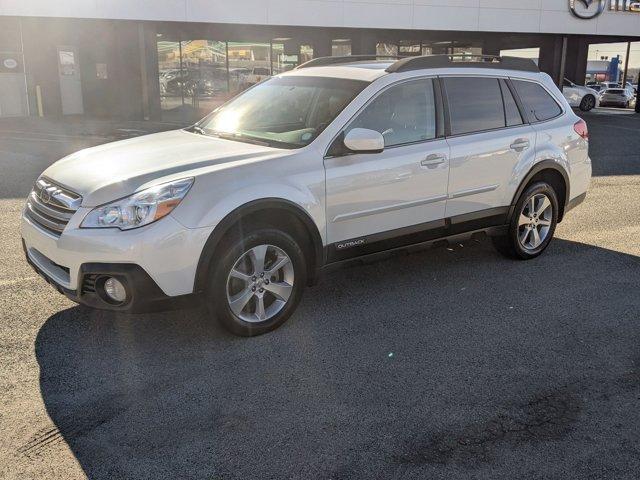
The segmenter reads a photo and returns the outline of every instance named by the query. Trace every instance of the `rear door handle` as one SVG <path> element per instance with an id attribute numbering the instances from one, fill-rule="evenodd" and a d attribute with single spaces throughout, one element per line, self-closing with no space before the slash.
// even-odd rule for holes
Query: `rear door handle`
<path id="1" fill-rule="evenodd" d="M 510 145 L 510 149 L 511 149 L 517 152 L 520 152 L 529 148 L 530 144 L 529 140 L 525 139 L 517 139 Z"/>
<path id="2" fill-rule="evenodd" d="M 444 155 L 440 154 L 432 154 L 428 156 L 425 159 L 421 161 L 421 165 L 428 168 L 434 168 L 443 163 L 446 161 L 446 157 Z"/>

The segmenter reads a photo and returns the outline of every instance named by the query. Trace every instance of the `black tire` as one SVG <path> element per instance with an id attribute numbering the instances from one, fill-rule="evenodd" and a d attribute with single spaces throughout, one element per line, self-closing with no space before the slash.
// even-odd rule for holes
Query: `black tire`
<path id="1" fill-rule="evenodd" d="M 589 111 L 595 107 L 595 97 L 592 95 L 585 95 L 582 100 L 579 107 L 581 111 Z"/>
<path id="2" fill-rule="evenodd" d="M 523 260 L 527 260 L 535 258 L 544 252 L 552 240 L 557 224 L 559 208 L 558 198 L 556 193 L 552 186 L 545 182 L 540 181 L 528 186 L 519 198 L 509 222 L 508 231 L 506 235 L 494 237 L 492 238 L 494 246 L 499 252 L 508 257 Z M 551 203 L 552 209 L 551 224 L 545 238 L 537 248 L 533 249 L 526 249 L 521 244 L 518 237 L 519 233 L 519 218 L 524 206 L 533 195 L 543 194 L 547 196 Z"/>
<path id="3" fill-rule="evenodd" d="M 260 335 L 276 329 L 284 323 L 291 315 L 298 305 L 307 281 L 307 268 L 303 250 L 293 237 L 282 231 L 270 228 L 257 228 L 241 235 L 235 234 L 224 240 L 217 251 L 210 269 L 209 282 L 205 300 L 208 309 L 228 331 L 234 334 L 247 337 Z M 240 318 L 231 310 L 227 298 L 227 282 L 229 274 L 236 262 L 245 252 L 259 245 L 272 245 L 281 249 L 287 254 L 293 266 L 294 279 L 292 292 L 286 303 L 278 313 L 262 322 L 249 322 Z"/>

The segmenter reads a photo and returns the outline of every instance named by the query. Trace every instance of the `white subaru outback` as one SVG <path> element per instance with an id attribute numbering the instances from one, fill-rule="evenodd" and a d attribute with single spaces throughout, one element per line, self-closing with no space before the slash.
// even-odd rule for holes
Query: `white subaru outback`
<path id="1" fill-rule="evenodd" d="M 22 239 L 28 262 L 49 282 L 74 301 L 96 308 L 135 312 L 156 308 L 167 300 L 202 298 L 216 317 L 232 332 L 246 336 L 264 333 L 281 325 L 295 310 L 305 285 L 312 284 L 325 267 L 361 256 L 478 233 L 490 234 L 499 250 L 518 259 L 531 259 L 544 252 L 564 215 L 585 198 L 591 175 L 586 123 L 576 116 L 555 84 L 529 60 L 510 58 L 427 56 L 390 61 L 352 57 L 320 58 L 250 88 L 190 128 L 125 140 L 79 151 L 53 164 L 38 178 L 22 215 Z"/>

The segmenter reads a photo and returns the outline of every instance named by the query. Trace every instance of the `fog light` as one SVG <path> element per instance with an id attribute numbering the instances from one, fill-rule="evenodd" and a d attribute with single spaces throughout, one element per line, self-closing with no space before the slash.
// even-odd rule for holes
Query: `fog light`
<path id="1" fill-rule="evenodd" d="M 126 291 L 124 285 L 120 281 L 113 277 L 109 277 L 104 283 L 104 290 L 106 294 L 109 298 L 115 302 L 120 303 L 124 302 L 126 299 Z"/>

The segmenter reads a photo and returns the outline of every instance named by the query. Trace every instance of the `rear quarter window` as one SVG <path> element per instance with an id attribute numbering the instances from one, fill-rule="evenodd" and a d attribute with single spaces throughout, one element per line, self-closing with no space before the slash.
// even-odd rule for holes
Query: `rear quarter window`
<path id="1" fill-rule="evenodd" d="M 526 112 L 531 122 L 536 122 L 548 120 L 557 117 L 562 113 L 562 109 L 557 102 L 544 87 L 537 83 L 528 81 L 512 80 L 513 85 L 524 106 Z"/>

